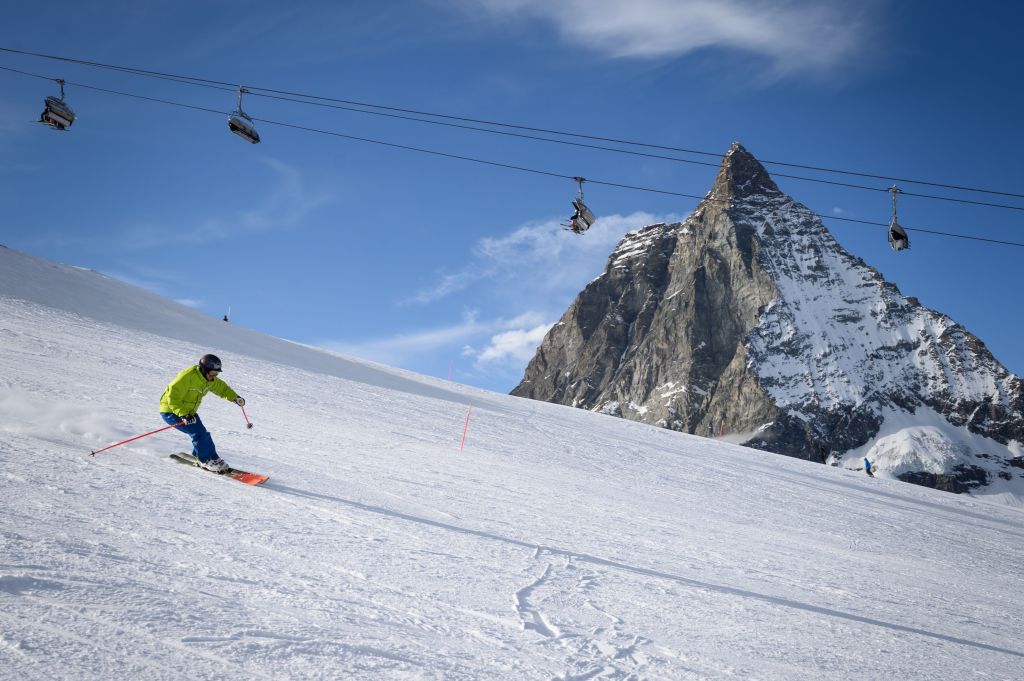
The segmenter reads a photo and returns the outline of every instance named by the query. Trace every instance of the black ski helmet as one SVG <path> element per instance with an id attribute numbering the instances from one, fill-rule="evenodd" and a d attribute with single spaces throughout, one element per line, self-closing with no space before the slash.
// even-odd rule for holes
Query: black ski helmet
<path id="1" fill-rule="evenodd" d="M 220 359 L 216 356 L 212 354 L 205 354 L 199 361 L 199 367 L 202 373 L 205 374 L 211 371 L 222 371 L 222 365 Z"/>

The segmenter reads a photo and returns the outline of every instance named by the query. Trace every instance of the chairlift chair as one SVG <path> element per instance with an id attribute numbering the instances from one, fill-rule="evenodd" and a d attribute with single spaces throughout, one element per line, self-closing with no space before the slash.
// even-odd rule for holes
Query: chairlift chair
<path id="1" fill-rule="evenodd" d="M 237 109 L 229 116 L 228 123 L 228 127 L 231 132 L 251 143 L 256 144 L 260 142 L 260 137 L 255 128 L 253 119 L 242 110 L 242 99 L 246 89 L 240 85 L 239 89 Z"/>
<path id="2" fill-rule="evenodd" d="M 896 208 L 897 194 L 902 192 L 895 184 L 889 190 L 892 195 L 892 218 L 889 226 L 888 235 L 888 241 L 892 249 L 897 252 L 909 248 L 909 238 L 905 230 L 897 223 L 897 212 Z"/>
<path id="3" fill-rule="evenodd" d="M 570 220 L 578 229 L 573 230 L 581 233 L 589 229 L 596 220 L 595 216 L 589 208 L 585 205 L 581 199 L 573 199 L 573 205 L 575 209 L 575 214 Z"/>
<path id="4" fill-rule="evenodd" d="M 59 98 L 55 96 L 47 96 L 44 101 L 44 109 L 38 122 L 48 125 L 51 129 L 61 131 L 66 131 L 72 124 L 77 117 L 71 108 L 64 100 L 64 81 L 59 79 L 57 81 L 61 89 L 61 95 Z"/>
<path id="5" fill-rule="evenodd" d="M 888 241 L 891 247 L 894 251 L 900 251 L 909 248 L 909 239 L 905 231 L 897 222 L 893 221 L 889 227 Z"/>
<path id="6" fill-rule="evenodd" d="M 596 220 L 596 218 L 592 211 L 587 207 L 583 200 L 583 185 L 585 178 L 579 177 L 574 178 L 579 185 L 579 195 L 573 200 L 574 214 L 570 219 L 566 229 L 576 234 L 581 234 L 590 228 Z"/>

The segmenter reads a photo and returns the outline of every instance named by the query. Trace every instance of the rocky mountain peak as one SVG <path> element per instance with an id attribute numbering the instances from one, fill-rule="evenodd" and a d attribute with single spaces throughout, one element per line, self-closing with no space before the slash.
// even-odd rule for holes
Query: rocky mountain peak
<path id="1" fill-rule="evenodd" d="M 736 198 L 745 198 L 752 195 L 767 195 L 780 193 L 779 189 L 762 164 L 745 148 L 738 142 L 734 142 L 723 159 L 717 176 L 711 191 L 711 197 L 721 200 Z"/>
<path id="2" fill-rule="evenodd" d="M 728 438 L 735 443 L 801 458 L 855 467 L 867 455 L 884 474 L 959 492 L 984 487 L 1024 498 L 1024 382 L 999 364 L 980 340 L 946 316 L 923 307 L 837 243 L 819 216 L 782 192 L 755 157 L 737 142 L 726 154 L 708 197 L 681 223 L 651 225 L 626 235 L 610 256 L 604 272 L 589 283 L 546 336 L 513 394 L 584 408 L 693 434 Z"/>

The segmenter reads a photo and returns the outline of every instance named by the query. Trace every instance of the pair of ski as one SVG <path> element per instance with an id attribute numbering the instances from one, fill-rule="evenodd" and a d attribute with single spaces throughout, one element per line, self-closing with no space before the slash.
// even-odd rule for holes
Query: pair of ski
<path id="1" fill-rule="evenodd" d="M 217 475 L 222 475 L 231 478 L 248 485 L 259 485 L 267 481 L 269 476 L 229 468 L 226 470 L 218 473 L 213 471 L 208 471 Z M 189 453 L 174 453 L 169 457 L 178 462 L 198 467 L 202 470 L 208 470 L 199 466 L 199 463 L 195 456 Z"/>

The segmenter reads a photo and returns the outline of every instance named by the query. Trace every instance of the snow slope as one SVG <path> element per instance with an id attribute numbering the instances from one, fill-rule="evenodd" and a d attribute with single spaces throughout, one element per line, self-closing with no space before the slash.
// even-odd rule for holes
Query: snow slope
<path id="1" fill-rule="evenodd" d="M 878 679 L 1024 678 L 1024 514 L 1017 509 L 541 402 L 494 394 L 330 354 L 224 323 L 101 275 L 0 250 L 0 679 Z M 223 456 L 232 464 L 271 475 L 265 488 L 253 488 L 171 462 L 165 455 L 185 448 L 186 438 L 170 430 L 90 458 L 90 450 L 162 426 L 155 409 L 167 380 L 206 351 L 224 359 L 226 381 L 248 400 L 249 431 L 237 407 L 210 395 L 201 412 Z M 469 404 L 474 405 L 464 451 L 459 446 Z"/>

